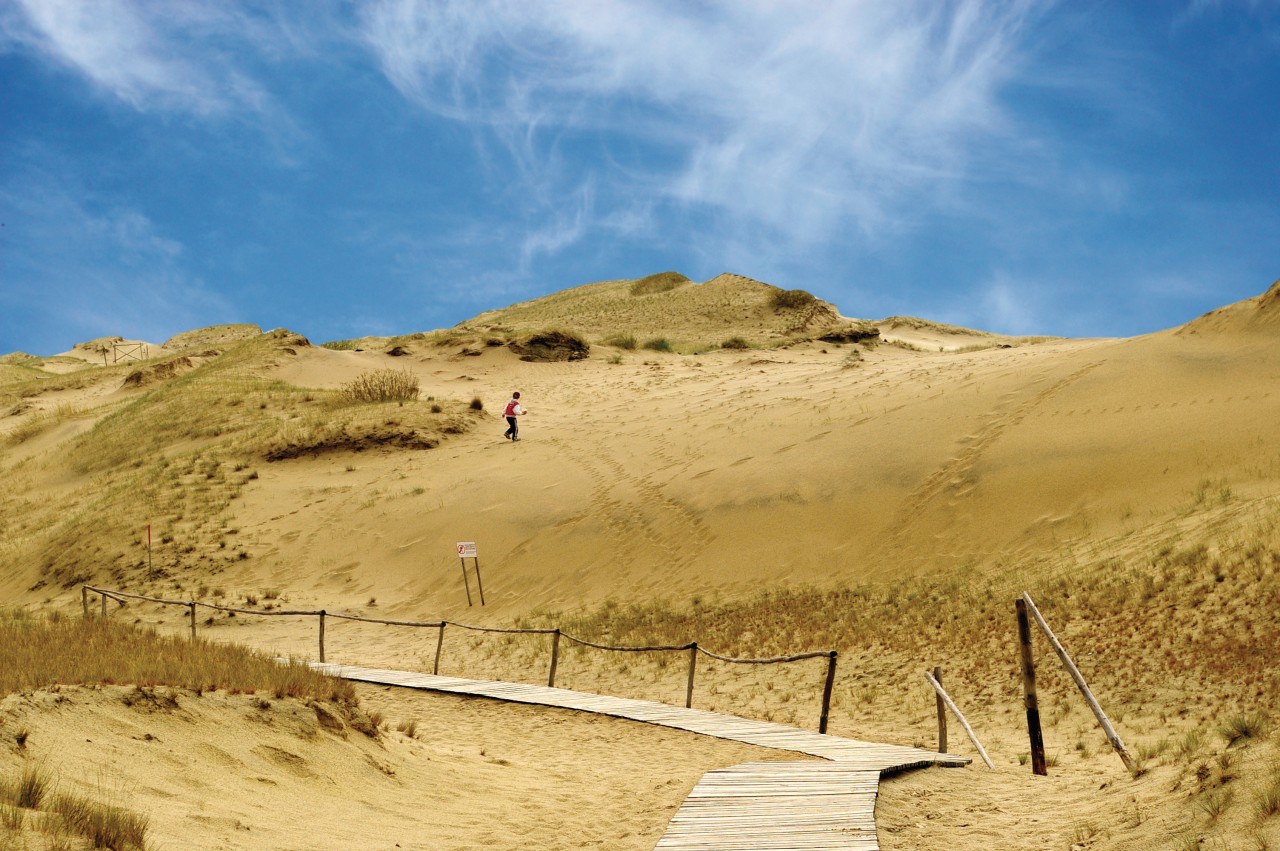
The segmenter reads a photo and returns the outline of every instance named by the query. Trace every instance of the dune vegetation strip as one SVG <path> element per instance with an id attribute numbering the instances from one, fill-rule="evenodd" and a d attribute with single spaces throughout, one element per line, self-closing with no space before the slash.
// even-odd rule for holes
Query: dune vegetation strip
<path id="1" fill-rule="evenodd" d="M 123 684 L 149 688 L 163 686 L 199 692 L 221 690 L 233 693 L 267 693 L 279 698 L 289 697 L 333 702 L 343 707 L 354 707 L 356 700 L 353 688 L 343 681 L 316 673 L 301 663 L 283 664 L 263 654 L 238 646 L 197 641 L 175 635 L 165 636 L 102 618 L 45 618 L 11 612 L 0 614 L 0 695 L 58 685 L 79 684 Z"/>
<path id="2" fill-rule="evenodd" d="M 294 698 L 315 702 L 317 716 L 358 716 L 354 689 L 349 683 L 319 673 L 300 663 L 286 664 L 246 648 L 158 634 L 101 618 L 37 617 L 22 611 L 0 612 L 0 696 L 68 685 L 134 685 L 124 701 L 176 709 L 180 690 L 196 694 L 219 690 L 234 694 L 270 694 L 277 699 Z M 0 848 L 27 848 L 31 832 L 42 835 L 35 848 L 84 848 L 147 849 L 148 818 L 131 810 L 59 789 L 57 780 L 37 764 L 26 760 L 17 776 L 0 776 Z M 27 748 L 27 732 L 19 728 L 10 735 L 20 754 Z"/>

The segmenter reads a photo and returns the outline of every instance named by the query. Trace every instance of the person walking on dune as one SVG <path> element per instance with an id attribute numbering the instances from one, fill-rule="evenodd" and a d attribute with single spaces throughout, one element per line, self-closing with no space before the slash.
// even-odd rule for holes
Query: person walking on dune
<path id="1" fill-rule="evenodd" d="M 518 431 L 518 422 L 517 417 L 522 416 L 528 413 L 520 404 L 520 392 L 516 391 L 505 407 L 504 414 L 508 424 L 508 428 L 504 433 L 504 437 L 513 441 L 519 440 Z"/>

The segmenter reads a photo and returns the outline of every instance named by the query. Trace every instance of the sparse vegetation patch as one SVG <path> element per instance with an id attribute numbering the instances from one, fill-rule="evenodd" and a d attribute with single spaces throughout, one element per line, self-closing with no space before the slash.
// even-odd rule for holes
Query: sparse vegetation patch
<path id="1" fill-rule="evenodd" d="M 638 296 L 667 292 L 689 283 L 690 279 L 678 272 L 668 271 L 650 275 L 636 280 L 631 286 L 630 291 L 631 295 Z"/>
<path id="2" fill-rule="evenodd" d="M 775 289 L 770 298 L 770 306 L 778 311 L 793 310 L 801 310 L 812 306 L 817 303 L 817 298 L 806 290 L 798 289 L 787 290 Z"/>
<path id="3" fill-rule="evenodd" d="M 521 340 L 510 343 L 510 348 L 519 355 L 521 360 L 539 362 L 557 362 L 583 360 L 589 356 L 590 346 L 581 336 L 571 331 L 557 330 L 548 330 L 529 335 Z"/>

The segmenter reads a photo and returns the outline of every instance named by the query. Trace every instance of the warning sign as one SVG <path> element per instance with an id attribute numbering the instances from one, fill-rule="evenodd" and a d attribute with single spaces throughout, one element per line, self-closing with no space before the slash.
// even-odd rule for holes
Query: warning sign
<path id="1" fill-rule="evenodd" d="M 478 558 L 476 542 L 459 542 L 456 544 L 457 554 L 460 558 Z"/>

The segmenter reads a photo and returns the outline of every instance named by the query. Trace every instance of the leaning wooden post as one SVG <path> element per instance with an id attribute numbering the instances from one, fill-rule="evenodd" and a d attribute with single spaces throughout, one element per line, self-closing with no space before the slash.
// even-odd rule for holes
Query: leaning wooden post
<path id="1" fill-rule="evenodd" d="M 945 702 L 948 707 L 958 720 L 985 763 L 990 770 L 995 768 L 987 753 L 977 738 L 972 728 L 958 708 L 939 683 L 933 678 L 932 674 L 926 671 L 925 676 L 936 692 Z"/>
<path id="2" fill-rule="evenodd" d="M 469 579 L 465 562 L 465 557 L 461 557 L 460 560 L 463 578 L 464 578 L 464 586 L 466 589 L 466 593 L 469 607 L 473 605 L 469 587 Z"/>
<path id="3" fill-rule="evenodd" d="M 191 637 L 194 642 L 197 636 L 196 630 L 197 628 L 196 621 L 196 602 L 194 601 L 188 602 L 189 612 Z"/>
<path id="4" fill-rule="evenodd" d="M 692 698 L 694 686 L 698 646 L 696 641 L 687 646 L 690 651 L 686 698 L 686 708 L 692 708 Z"/>
<path id="5" fill-rule="evenodd" d="M 552 638 L 551 657 L 548 680 L 548 687 L 554 687 L 558 661 L 558 653 L 561 633 L 559 628 L 555 628 L 552 633 Z"/>
<path id="6" fill-rule="evenodd" d="M 1019 597 L 1015 602 L 1017 617 L 1022 680 L 1024 692 L 1024 704 L 1030 744 L 1032 769 L 1034 775 L 1047 776 L 1046 761 L 1038 705 L 1030 629 L 1026 601 Z"/>
<path id="7" fill-rule="evenodd" d="M 836 669 L 837 651 L 833 650 L 829 652 L 827 673 L 824 687 L 820 719 L 819 734 L 826 734 L 828 726 L 829 713 Z"/>
<path id="8" fill-rule="evenodd" d="M 479 594 L 482 607 L 485 606 L 485 602 L 482 582 L 478 556 L 478 555 L 473 559 Z"/>
<path id="9" fill-rule="evenodd" d="M 82 584 L 82 602 L 83 618 L 87 620 L 89 616 L 88 591 L 88 587 Z"/>
<path id="10" fill-rule="evenodd" d="M 947 735 L 946 706 L 941 695 L 935 695 L 938 726 L 938 753 L 947 753 L 948 744 Z M 933 677 L 941 686 L 942 676 L 942 668 L 936 665 L 933 671 Z"/>
<path id="11" fill-rule="evenodd" d="M 438 675 L 439 671 L 443 640 L 446 622 L 442 620 L 439 625 L 439 630 L 437 646 L 435 654 L 433 670 L 433 675 Z"/>
<path id="12" fill-rule="evenodd" d="M 318 632 L 319 642 L 319 663 L 325 663 L 325 642 L 326 610 L 323 609 L 318 612 L 319 622 L 319 628 Z"/>
<path id="13" fill-rule="evenodd" d="M 1028 593 L 1024 592 L 1022 599 L 1062 662 L 1069 672 L 1098 720 L 1113 748 L 1120 757 L 1126 768 L 1132 773 L 1136 768 L 1136 763 L 1091 691 L 1083 677 L 1060 642 L 1049 627 Z"/>

